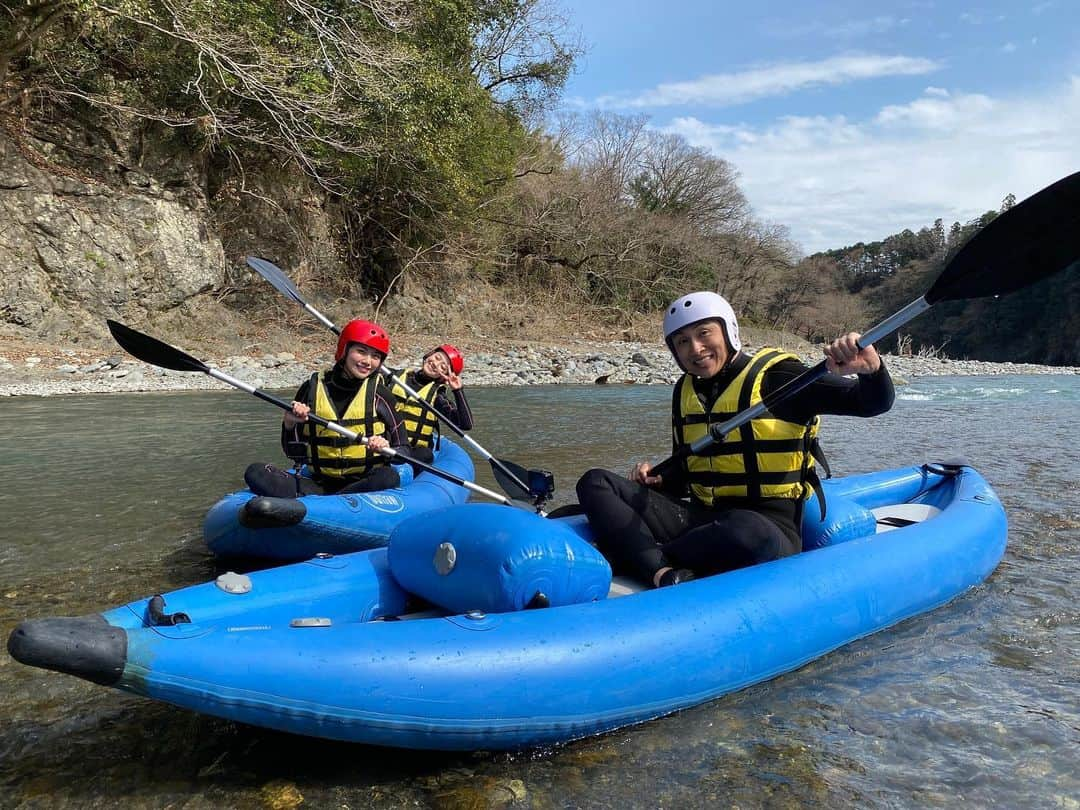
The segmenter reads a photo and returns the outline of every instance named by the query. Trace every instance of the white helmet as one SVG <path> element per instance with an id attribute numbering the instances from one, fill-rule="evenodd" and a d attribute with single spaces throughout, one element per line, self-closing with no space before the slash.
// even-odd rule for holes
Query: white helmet
<path id="1" fill-rule="evenodd" d="M 727 340 L 734 355 L 742 349 L 738 325 L 734 311 L 726 299 L 712 291 L 699 291 L 682 296 L 672 303 L 665 312 L 663 324 L 664 338 L 672 352 L 671 336 L 677 331 L 688 325 L 709 319 L 717 319 L 722 322 Z"/>

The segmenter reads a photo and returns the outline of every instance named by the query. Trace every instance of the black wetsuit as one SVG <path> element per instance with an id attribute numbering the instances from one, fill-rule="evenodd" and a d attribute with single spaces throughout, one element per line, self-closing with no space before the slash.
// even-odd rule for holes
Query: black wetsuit
<path id="1" fill-rule="evenodd" d="M 684 465 L 664 475 L 660 488 L 645 487 L 604 469 L 589 470 L 577 483 L 577 495 L 594 531 L 599 547 L 612 563 L 615 571 L 650 583 L 656 571 L 666 567 L 690 569 L 700 575 L 708 575 L 794 554 L 801 550 L 800 523 L 803 501 L 785 498 L 757 499 L 730 497 L 718 499 L 712 508 L 694 500 L 682 501 L 690 493 Z M 770 413 L 786 421 L 807 425 L 817 414 L 875 416 L 892 408 L 895 390 L 884 364 L 879 371 L 853 379 L 829 374 L 777 405 Z M 751 359 L 740 352 L 715 378 L 693 380 L 694 387 L 707 413 L 721 393 Z M 784 360 L 765 371 L 761 392 L 764 398 L 808 369 L 796 360 Z"/>
<path id="2" fill-rule="evenodd" d="M 280 497 L 297 497 L 301 495 L 364 492 L 394 488 L 400 484 L 399 472 L 388 463 L 376 463 L 363 475 L 340 478 L 321 476 L 314 478 L 298 477 L 271 464 L 252 464 L 246 469 L 244 477 L 249 488 L 257 494 Z M 408 451 L 408 441 L 404 425 L 396 409 L 396 401 L 390 391 L 380 382 L 375 395 L 376 419 L 386 426 L 385 435 L 393 449 Z M 364 381 L 348 376 L 339 363 L 323 374 L 322 381 L 337 413 L 344 413 Z M 282 425 L 281 444 L 287 456 L 293 454 L 295 448 L 308 446 L 302 422 L 290 429 Z M 310 378 L 300 386 L 293 399 L 299 402 L 310 402 Z"/>

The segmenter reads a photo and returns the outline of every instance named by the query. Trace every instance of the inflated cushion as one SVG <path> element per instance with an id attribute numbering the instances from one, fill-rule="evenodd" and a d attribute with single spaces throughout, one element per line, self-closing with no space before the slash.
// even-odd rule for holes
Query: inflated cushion
<path id="1" fill-rule="evenodd" d="M 804 551 L 837 544 L 861 537 L 874 534 L 876 530 L 876 518 L 871 511 L 854 501 L 841 496 L 829 494 L 826 499 L 827 511 L 825 519 L 821 519 L 816 493 L 804 506 L 801 530 Z"/>
<path id="2" fill-rule="evenodd" d="M 389 560 L 391 572 L 403 588 L 449 611 L 509 612 L 531 607 L 557 606 L 605 599 L 611 580 L 611 567 L 600 553 L 576 533 L 558 521 L 548 520 L 530 512 L 502 504 L 458 504 L 418 515 L 401 522 L 389 538 Z"/>

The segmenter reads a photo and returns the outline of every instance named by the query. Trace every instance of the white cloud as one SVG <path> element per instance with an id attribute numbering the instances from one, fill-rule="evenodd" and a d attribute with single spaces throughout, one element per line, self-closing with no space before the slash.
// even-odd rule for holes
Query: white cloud
<path id="1" fill-rule="evenodd" d="M 1001 51 L 1005 53 L 1011 53 L 1017 51 L 1017 46 L 1011 41 L 1006 43 L 1001 47 Z"/>
<path id="2" fill-rule="evenodd" d="M 662 84 L 634 96 L 604 96 L 596 100 L 595 106 L 609 109 L 659 107 L 679 105 L 711 106 L 729 106 L 767 97 L 785 95 L 808 87 L 843 84 L 888 76 L 927 74 L 940 68 L 940 63 L 924 58 L 867 54 L 852 54 L 833 57 L 820 61 L 779 63 L 732 73 L 707 75 L 694 80 Z"/>
<path id="3" fill-rule="evenodd" d="M 995 102 L 987 96 L 979 94 L 972 94 L 943 98 L 936 94 L 901 105 L 889 105 L 881 109 L 875 118 L 874 123 L 896 130 L 903 126 L 924 132 L 952 132 L 964 124 L 980 117 L 989 118 L 994 114 Z"/>
<path id="4" fill-rule="evenodd" d="M 804 25 L 794 25 L 787 19 L 774 22 L 769 27 L 768 34 L 779 39 L 792 39 L 812 37 L 825 37 L 839 39 L 856 39 L 876 34 L 881 34 L 910 23 L 910 18 L 899 18 L 889 15 L 881 15 L 870 18 L 854 19 L 836 23 L 830 23 L 823 21 L 814 21 Z"/>
<path id="5" fill-rule="evenodd" d="M 760 218 L 789 226 L 795 239 L 809 252 L 882 238 L 906 227 L 915 229 L 932 224 L 935 218 L 964 222 L 996 206 L 1009 192 L 1021 199 L 1076 169 L 1076 144 L 1080 142 L 1080 74 L 1041 96 L 1009 98 L 970 94 L 943 95 L 938 89 L 903 105 L 888 105 L 868 120 L 853 121 L 843 117 L 788 117 L 762 128 L 713 125 L 694 117 L 676 118 L 664 129 L 684 135 L 691 143 L 708 149 L 732 162 L 741 173 L 740 184 Z"/>

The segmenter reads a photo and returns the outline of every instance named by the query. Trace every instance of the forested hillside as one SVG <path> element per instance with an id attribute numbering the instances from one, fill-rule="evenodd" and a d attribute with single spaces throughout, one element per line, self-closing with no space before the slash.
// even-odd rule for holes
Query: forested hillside
<path id="1" fill-rule="evenodd" d="M 939 353 L 952 357 L 1002 361 L 1031 362 L 1058 365 L 1080 365 L 1080 265 L 1003 298 L 938 304 L 932 314 L 913 320 L 889 346 L 899 345 L 906 351 Z M 840 288 L 836 295 L 855 297 L 874 321 L 893 313 L 928 290 L 947 260 L 978 230 L 1017 202 L 1012 194 L 1004 200 L 999 211 L 990 211 L 963 225 L 955 221 L 947 231 L 941 219 L 915 233 L 908 229 L 876 242 L 851 246 L 818 254 L 805 260 L 836 280 Z"/>
<path id="2" fill-rule="evenodd" d="M 691 288 L 716 288 L 750 321 L 817 339 L 866 326 L 920 292 L 941 261 L 978 223 L 924 229 L 801 259 L 783 224 L 760 221 L 739 187 L 736 166 L 636 117 L 601 113 L 570 115 L 559 111 L 559 94 L 583 47 L 554 0 L 157 0 L 0 2 L 0 141 L 23 162 L 3 204 L 13 231 L 0 246 L 5 271 L 0 283 L 0 326 L 34 335 L 61 328 L 49 308 L 81 306 L 87 323 L 133 309 L 149 313 L 177 307 L 188 297 L 208 294 L 234 308 L 250 307 L 253 282 L 242 257 L 261 254 L 315 285 L 351 299 L 358 293 L 375 310 L 408 292 L 451 301 L 465 283 L 483 284 L 548 310 L 574 312 L 615 327 L 653 316 L 666 301 Z M 974 357 L 1079 363 L 1075 274 L 988 308 L 976 305 L 912 323 L 912 342 Z M 43 189 L 41 177 L 62 179 Z"/>

